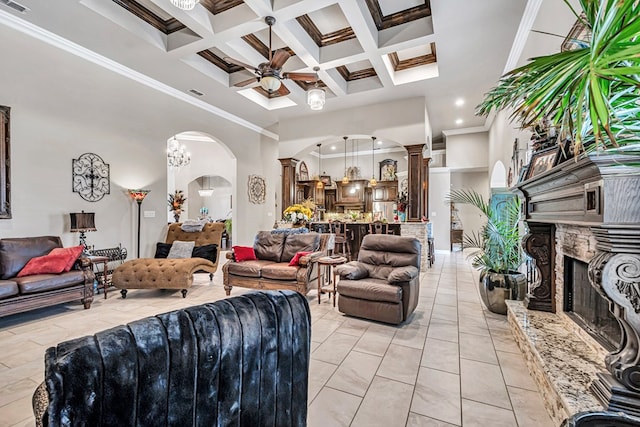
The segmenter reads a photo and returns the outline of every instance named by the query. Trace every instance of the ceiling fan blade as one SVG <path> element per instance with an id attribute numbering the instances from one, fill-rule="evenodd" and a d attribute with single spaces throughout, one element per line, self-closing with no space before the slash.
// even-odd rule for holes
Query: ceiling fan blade
<path id="1" fill-rule="evenodd" d="M 255 73 L 258 72 L 257 67 L 247 64 L 243 62 L 230 57 L 225 57 L 222 59 L 228 63 L 240 66 L 241 67 L 245 68 Z"/>
<path id="2" fill-rule="evenodd" d="M 286 96 L 290 94 L 290 92 L 287 87 L 283 84 L 282 83 L 280 87 L 277 91 L 280 96 Z"/>
<path id="3" fill-rule="evenodd" d="M 313 73 L 297 73 L 294 72 L 290 73 L 283 73 L 282 77 L 287 78 L 292 80 L 296 80 L 308 82 L 315 82 L 319 79 L 318 78 L 317 74 Z"/>
<path id="4" fill-rule="evenodd" d="M 270 67 L 274 69 L 281 69 L 285 62 L 289 59 L 290 55 L 285 49 L 280 49 L 276 50 L 270 63 Z"/>
<path id="5" fill-rule="evenodd" d="M 255 77 L 248 79 L 237 82 L 232 86 L 236 87 L 244 87 L 258 82 L 257 78 Z"/>

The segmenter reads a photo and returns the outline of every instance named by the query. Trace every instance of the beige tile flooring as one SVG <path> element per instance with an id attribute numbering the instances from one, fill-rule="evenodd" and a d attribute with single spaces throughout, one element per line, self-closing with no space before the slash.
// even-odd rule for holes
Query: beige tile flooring
<path id="1" fill-rule="evenodd" d="M 344 316 L 324 297 L 319 305 L 315 291 L 309 294 L 312 317 L 312 351 L 309 381 L 309 426 L 385 426 L 546 427 L 552 424 L 544 409 L 541 398 L 511 335 L 505 318 L 485 311 L 477 293 L 476 276 L 461 253 L 437 253 L 436 264 L 421 275 L 420 304 L 408 324 L 397 327 Z M 61 341 L 95 332 L 153 314 L 223 298 L 222 274 L 218 271 L 211 286 L 206 275 L 199 275 L 185 300 L 179 292 L 132 290 L 125 301 L 112 290 L 106 300 L 98 294 L 90 310 L 83 310 L 79 304 L 67 304 L 0 319 L 0 426 L 32 426 L 31 395 L 43 376 L 43 357 L 45 349 Z M 231 295 L 236 295 L 247 290 L 236 288 Z"/>

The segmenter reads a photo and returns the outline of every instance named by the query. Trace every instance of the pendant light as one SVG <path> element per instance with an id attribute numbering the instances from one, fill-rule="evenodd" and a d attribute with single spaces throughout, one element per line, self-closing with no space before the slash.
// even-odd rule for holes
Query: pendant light
<path id="1" fill-rule="evenodd" d="M 321 145 L 323 145 L 319 143 L 318 145 L 317 143 L 318 151 L 318 182 L 316 183 L 316 187 L 317 189 L 321 189 L 325 186 L 324 185 L 320 178 L 321 176 Z"/>
<path id="2" fill-rule="evenodd" d="M 357 139 L 353 140 L 352 141 L 352 159 L 353 171 L 355 172 L 356 178 L 356 179 L 360 179 L 359 172 L 358 174 L 359 169 L 357 165 Z M 355 190 L 360 190 L 360 185 L 357 181 L 355 185 Z"/>
<path id="3" fill-rule="evenodd" d="M 376 137 L 372 135 L 372 176 L 369 182 L 371 187 L 375 187 L 377 184 L 377 182 L 375 178 L 375 161 L 374 157 L 375 143 Z"/>
<path id="4" fill-rule="evenodd" d="M 342 179 L 342 184 L 347 184 L 349 183 L 349 179 L 347 173 L 346 161 L 347 153 L 347 140 L 348 138 L 349 137 L 345 136 L 343 137 L 344 141 L 344 176 Z"/>

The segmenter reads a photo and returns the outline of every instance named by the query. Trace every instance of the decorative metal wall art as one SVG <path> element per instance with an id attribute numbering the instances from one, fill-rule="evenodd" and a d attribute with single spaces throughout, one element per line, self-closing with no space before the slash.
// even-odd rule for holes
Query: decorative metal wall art
<path id="1" fill-rule="evenodd" d="M 83 199 L 92 202 L 96 202 L 102 199 L 106 194 L 110 194 L 110 178 L 109 165 L 105 163 L 101 157 L 93 153 L 86 153 L 81 155 L 78 159 L 73 159 L 72 164 L 72 188 L 73 192 L 77 192 Z"/>
<path id="2" fill-rule="evenodd" d="M 258 175 L 249 175 L 248 182 L 248 194 L 250 203 L 257 204 L 261 204 L 265 203 L 266 186 L 265 181 L 263 177 Z"/>

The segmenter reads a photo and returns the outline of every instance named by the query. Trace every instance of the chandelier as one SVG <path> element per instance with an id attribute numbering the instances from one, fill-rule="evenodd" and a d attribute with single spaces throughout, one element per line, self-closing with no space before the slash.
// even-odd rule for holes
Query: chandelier
<path id="1" fill-rule="evenodd" d="M 190 153 L 186 151 L 186 147 L 184 144 L 180 144 L 178 140 L 174 136 L 170 142 L 167 151 L 167 159 L 169 167 L 177 167 L 177 168 L 185 166 L 189 164 L 191 159 L 190 157 Z"/>
<path id="2" fill-rule="evenodd" d="M 178 8 L 184 10 L 190 10 L 194 9 L 195 5 L 201 0 L 170 0 L 173 5 Z"/>

